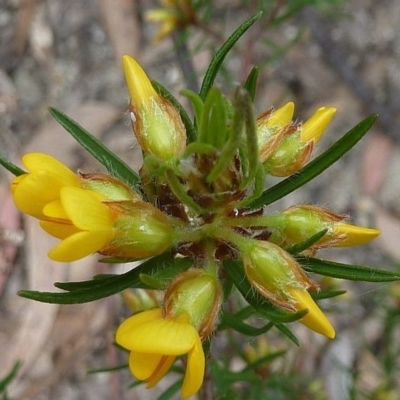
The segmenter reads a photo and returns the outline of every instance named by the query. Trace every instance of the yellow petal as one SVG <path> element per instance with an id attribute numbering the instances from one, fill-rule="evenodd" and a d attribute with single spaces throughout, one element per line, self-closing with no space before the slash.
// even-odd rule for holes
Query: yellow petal
<path id="1" fill-rule="evenodd" d="M 380 235 L 380 231 L 376 229 L 369 228 L 347 224 L 342 224 L 340 223 L 335 226 L 334 232 L 339 235 L 343 234 L 347 237 L 342 241 L 338 242 L 334 247 L 346 247 L 351 246 L 362 245 L 367 243 L 375 238 Z"/>
<path id="2" fill-rule="evenodd" d="M 59 179 L 59 177 L 45 171 L 38 171 L 33 174 L 28 174 L 18 185 L 13 191 L 14 201 L 19 210 L 25 213 L 33 216 L 42 220 L 43 214 L 43 207 L 48 203 L 58 198 L 60 190 L 65 183 Z"/>
<path id="3" fill-rule="evenodd" d="M 79 186 L 80 181 L 77 175 L 72 172 L 69 168 L 51 156 L 41 153 L 30 153 L 23 156 L 23 163 L 30 172 L 14 179 L 12 183 L 12 190 L 15 203 L 21 211 L 37 218 L 42 219 L 43 215 L 42 211 L 44 206 L 48 203 L 58 198 L 60 189 L 65 186 Z"/>
<path id="4" fill-rule="evenodd" d="M 320 107 L 302 126 L 301 135 L 301 139 L 303 142 L 314 141 L 315 144 L 320 140 L 325 130 L 326 130 L 332 119 L 336 113 L 337 109 L 333 107 Z"/>
<path id="5" fill-rule="evenodd" d="M 41 220 L 40 225 L 46 232 L 55 237 L 61 239 L 65 239 L 70 236 L 81 231 L 73 225 L 72 225 L 70 221 L 62 220 L 57 221 Z"/>
<path id="6" fill-rule="evenodd" d="M 66 185 L 70 185 L 74 186 L 79 184 L 79 180 L 78 176 L 65 165 L 59 161 L 55 158 L 47 154 L 41 153 L 27 153 L 22 158 L 23 163 L 29 172 L 34 173 L 40 171 L 48 172 L 50 174 L 56 177 Z"/>
<path id="7" fill-rule="evenodd" d="M 295 299 L 296 303 L 296 309 L 300 311 L 306 309 L 309 311 L 300 321 L 302 323 L 310 329 L 327 337 L 331 339 L 335 338 L 335 331 L 328 319 L 326 317 L 312 298 L 308 291 L 291 287 L 288 290 L 291 296 Z"/>
<path id="8" fill-rule="evenodd" d="M 123 69 L 125 77 L 128 87 L 131 98 L 133 103 L 138 107 L 142 105 L 147 106 L 152 98 L 158 96 L 152 85 L 150 80 L 144 71 L 138 63 L 133 58 L 128 55 L 124 55 L 122 59 Z"/>
<path id="9" fill-rule="evenodd" d="M 267 126 L 271 127 L 276 126 L 283 127 L 289 124 L 292 120 L 295 106 L 293 102 L 289 102 L 285 104 L 285 105 L 278 109 L 273 111 L 270 117 L 267 122 Z"/>
<path id="10" fill-rule="evenodd" d="M 180 355 L 188 353 L 192 348 L 198 336 L 198 334 L 194 327 L 189 324 L 179 323 L 172 319 L 161 319 L 141 324 L 133 329 L 126 341 L 127 347 L 133 351 L 144 353 L 170 355 Z"/>
<path id="11" fill-rule="evenodd" d="M 61 262 L 72 262 L 97 252 L 104 248 L 112 238 L 112 232 L 106 231 L 98 231 L 90 232 L 84 231 L 86 232 L 79 232 L 65 239 L 59 244 L 49 251 L 48 256 L 50 259 Z"/>
<path id="12" fill-rule="evenodd" d="M 101 200 L 105 198 L 97 193 L 80 188 L 70 187 L 65 187 L 61 189 L 60 194 L 61 202 L 64 209 L 69 218 L 75 226 L 82 230 L 88 230 L 93 231 L 97 230 L 102 231 L 111 230 L 113 225 L 113 220 L 111 211 Z"/>
<path id="13" fill-rule="evenodd" d="M 163 356 L 152 376 L 148 378 L 146 388 L 150 389 L 151 388 L 155 386 L 165 375 L 169 370 L 174 362 L 176 358 L 175 356 Z"/>
<path id="14" fill-rule="evenodd" d="M 139 353 L 134 352 L 130 352 L 129 359 L 129 366 L 132 373 L 137 379 L 142 380 L 149 380 L 155 373 L 159 368 L 159 366 L 162 362 L 165 356 L 157 354 Z M 176 357 L 172 357 L 173 361 Z"/>
<path id="15" fill-rule="evenodd" d="M 62 204 L 60 199 L 57 199 L 47 204 L 43 209 L 43 214 L 47 217 L 51 219 L 69 220 L 69 218 Z"/>
<path id="16" fill-rule="evenodd" d="M 200 388 L 203 382 L 204 377 L 205 365 L 205 357 L 200 338 L 196 341 L 192 351 L 189 352 L 186 372 L 181 390 L 181 394 L 183 398 L 189 397 L 195 394 Z"/>
<path id="17" fill-rule="evenodd" d="M 130 346 L 131 341 L 130 338 L 131 332 L 139 326 L 144 323 L 157 320 L 162 319 L 162 308 L 155 308 L 141 312 L 140 312 L 130 317 L 123 322 L 118 328 L 116 334 L 116 342 L 121 346 L 129 350 L 132 350 Z"/>

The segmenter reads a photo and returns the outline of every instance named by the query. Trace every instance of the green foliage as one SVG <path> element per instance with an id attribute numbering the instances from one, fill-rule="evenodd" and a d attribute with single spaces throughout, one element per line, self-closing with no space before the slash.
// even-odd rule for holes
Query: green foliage
<path id="1" fill-rule="evenodd" d="M 102 164 L 103 164 L 109 173 L 125 182 L 135 189 L 140 179 L 136 173 L 123 161 L 96 138 L 69 117 L 57 109 L 51 107 L 49 110 L 52 115 L 65 129 L 69 133 L 73 136 L 75 140 Z"/>

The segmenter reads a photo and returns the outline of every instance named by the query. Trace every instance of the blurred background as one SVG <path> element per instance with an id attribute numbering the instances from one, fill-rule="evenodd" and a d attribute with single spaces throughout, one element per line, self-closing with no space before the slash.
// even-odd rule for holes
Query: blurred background
<path id="1" fill-rule="evenodd" d="M 141 155 L 131 130 L 127 109 L 129 100 L 121 69 L 121 55 L 127 53 L 137 59 L 152 78 L 163 84 L 185 105 L 179 91 L 186 87 L 196 90 L 214 53 L 237 27 L 259 9 L 266 13 L 244 36 L 228 56 L 216 83 L 229 95 L 243 82 L 254 65 L 259 66 L 260 74 L 256 103 L 258 113 L 292 100 L 296 103 L 295 120 L 306 120 L 320 106 L 337 106 L 338 113 L 315 153 L 321 152 L 368 115 L 378 112 L 379 120 L 359 145 L 317 179 L 274 205 L 277 210 L 298 203 L 314 203 L 351 216 L 353 223 L 382 229 L 382 235 L 370 245 L 351 249 L 324 251 L 321 256 L 331 260 L 399 271 L 400 249 L 400 32 L 400 2 L 393 0 L 273 0 L 194 0 L 195 18 L 187 28 L 179 29 L 161 40 L 153 41 L 160 27 L 146 20 L 147 11 L 163 6 L 156 0 L 0 0 L 0 152 L 20 166 L 20 156 L 27 151 L 44 151 L 56 156 L 72 168 L 98 172 L 102 168 L 52 120 L 47 110 L 50 105 L 68 114 L 135 168 L 140 167 Z M 94 257 L 68 265 L 50 262 L 45 255 L 53 242 L 40 230 L 36 221 L 21 217 L 13 207 L 9 192 L 10 173 L 0 170 L 0 380 L 7 375 L 19 359 L 21 366 L 4 399 L 60 400 L 157 399 L 163 388 L 144 393 L 140 387 L 128 390 L 131 379 L 128 372 L 87 374 L 89 370 L 121 364 L 126 361 L 125 355 L 113 346 L 114 330 L 126 313 L 121 297 L 116 296 L 86 305 L 62 306 L 37 303 L 17 297 L 18 289 L 54 291 L 53 282 L 86 280 L 99 273 L 110 273 L 110 267 L 99 265 Z M 260 367 L 257 399 L 292 400 L 400 399 L 400 285 L 331 281 L 322 283 L 346 290 L 346 294 L 320 303 L 337 329 L 337 339 L 328 342 L 297 324 L 290 325 L 301 340 L 299 348 L 272 331 L 261 340 L 249 337 L 216 335 L 213 353 L 214 365 L 238 369 L 250 354 L 262 355 L 284 350 L 284 355 Z M 246 391 L 250 384 L 244 380 L 228 390 L 226 396 L 253 400 Z M 130 266 L 114 267 L 111 272 L 126 271 Z M 239 350 L 238 357 L 232 357 L 232 347 Z"/>

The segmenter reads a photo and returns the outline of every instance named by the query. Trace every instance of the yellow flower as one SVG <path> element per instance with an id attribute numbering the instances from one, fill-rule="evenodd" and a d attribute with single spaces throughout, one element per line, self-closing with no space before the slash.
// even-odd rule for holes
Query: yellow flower
<path id="1" fill-rule="evenodd" d="M 22 158 L 23 163 L 28 172 L 13 179 L 11 187 L 15 203 L 19 210 L 27 214 L 40 219 L 44 218 L 43 211 L 45 205 L 59 198 L 60 189 L 67 186 L 80 187 L 80 181 L 79 177 L 61 162 L 49 155 L 41 153 L 27 153 Z"/>
<path id="2" fill-rule="evenodd" d="M 104 195 L 107 199 L 116 201 L 127 200 L 138 201 L 141 199 L 138 193 L 134 192 L 131 188 L 121 181 L 111 176 L 99 173 L 85 174 L 77 174 L 72 171 L 65 165 L 50 155 L 43 153 L 27 153 L 22 158 L 23 163 L 28 172 L 13 179 L 11 187 L 15 203 L 19 210 L 38 219 L 44 219 L 43 209 L 48 204 L 60 198 L 60 190 L 64 187 L 73 187 L 84 188 Z"/>
<path id="3" fill-rule="evenodd" d="M 116 342 L 130 351 L 129 366 L 132 373 L 137 379 L 147 382 L 147 388 L 151 388 L 158 383 L 169 370 L 176 358 L 187 354 L 187 361 L 186 372 L 181 391 L 182 397 L 186 398 L 191 396 L 199 390 L 203 381 L 205 365 L 205 358 L 200 337 L 197 331 L 189 322 L 189 316 L 185 314 L 175 317 L 164 316 L 161 307 L 139 313 L 129 318 L 121 324 L 116 333 Z"/>
<path id="4" fill-rule="evenodd" d="M 306 289 L 316 286 L 308 277 L 298 263 L 286 252 L 278 246 L 270 242 L 258 241 L 252 241 L 247 248 L 243 248 L 243 262 L 246 275 L 249 281 L 252 285 L 259 293 L 273 304 L 288 311 L 300 311 L 307 309 L 307 314 L 299 321 L 309 328 L 329 338 L 335 338 L 335 331 L 329 321 L 319 308 Z"/>
<path id="5" fill-rule="evenodd" d="M 68 262 L 77 260 L 99 251 L 105 248 L 115 236 L 114 223 L 116 217 L 110 208 L 104 203 L 105 197 L 97 193 L 79 188 L 71 187 L 65 187 L 60 190 L 60 199 L 52 202 L 46 205 L 43 210 L 44 216 L 40 222 L 43 229 L 50 234 L 58 238 L 63 239 L 61 243 L 55 246 L 48 254 L 49 258 L 57 261 Z"/>
<path id="6" fill-rule="evenodd" d="M 74 261 L 96 252 L 117 257 L 140 259 L 161 254 L 174 244 L 174 230 L 168 218 L 160 211 L 151 205 L 143 202 L 132 202 L 128 201 L 110 202 L 101 194 L 80 188 L 65 187 L 60 190 L 60 199 L 46 205 L 43 211 L 44 217 L 40 223 L 43 229 L 55 237 L 62 239 L 62 242 L 52 249 L 49 253 L 49 257 L 54 260 L 63 262 Z"/>
<path id="7" fill-rule="evenodd" d="M 154 43 L 163 39 L 179 28 L 188 25 L 197 23 L 194 12 L 191 6 L 191 0 L 160 0 L 164 8 L 154 9 L 146 12 L 145 17 L 147 21 L 160 24 L 159 30 L 158 31 L 153 39 Z"/>
<path id="8" fill-rule="evenodd" d="M 124 72 L 131 98 L 131 117 L 133 129 L 137 139 L 143 150 L 147 153 L 154 154 L 158 159 L 166 160 L 182 154 L 186 146 L 186 131 L 180 116 L 178 112 L 172 104 L 166 99 L 158 94 L 154 89 L 149 78 L 139 64 L 130 56 L 124 55 L 122 60 Z"/>

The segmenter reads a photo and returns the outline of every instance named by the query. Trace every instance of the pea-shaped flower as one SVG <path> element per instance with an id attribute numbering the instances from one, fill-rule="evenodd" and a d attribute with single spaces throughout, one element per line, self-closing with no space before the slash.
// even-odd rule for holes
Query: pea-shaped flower
<path id="1" fill-rule="evenodd" d="M 222 290 L 215 276 L 205 271 L 193 268 L 177 276 L 167 289 L 163 308 L 156 308 L 133 315 L 121 324 L 116 333 L 116 342 L 130 351 L 129 366 L 132 373 L 137 379 L 147 382 L 147 388 L 153 387 L 168 371 L 177 357 L 187 355 L 186 371 L 181 391 L 182 398 L 190 397 L 199 390 L 203 382 L 205 366 L 205 358 L 201 342 L 211 333 L 218 315 L 222 297 Z"/>

